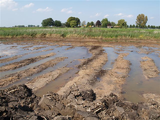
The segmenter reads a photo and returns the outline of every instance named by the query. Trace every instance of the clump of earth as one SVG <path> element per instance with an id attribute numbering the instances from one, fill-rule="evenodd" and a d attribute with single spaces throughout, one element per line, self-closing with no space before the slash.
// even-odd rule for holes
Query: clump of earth
<path id="1" fill-rule="evenodd" d="M 157 99 L 149 99 L 145 102 L 135 104 L 130 102 L 121 100 L 118 96 L 112 93 L 107 96 L 105 96 L 101 99 L 97 99 L 96 94 L 92 89 L 79 90 L 75 85 L 72 85 L 65 94 L 61 95 L 56 93 L 50 92 L 46 94 L 41 97 L 36 96 L 26 85 L 21 85 L 17 86 L 13 86 L 7 89 L 0 90 L 0 119 L 3 120 L 59 120 L 100 120 L 98 119 L 107 120 L 143 120 L 141 119 L 150 120 L 160 120 L 160 103 L 155 100 Z"/>

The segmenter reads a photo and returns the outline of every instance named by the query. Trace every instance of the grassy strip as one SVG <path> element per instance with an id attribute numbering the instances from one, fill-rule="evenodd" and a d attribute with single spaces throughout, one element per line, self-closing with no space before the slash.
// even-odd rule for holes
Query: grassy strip
<path id="1" fill-rule="evenodd" d="M 77 37 L 80 36 L 86 38 L 84 37 L 96 38 L 113 39 L 143 39 L 141 40 L 149 39 L 160 40 L 160 30 L 158 29 L 148 29 L 130 28 L 114 28 L 110 29 L 104 28 L 0 28 L 0 36 L 3 37 L 19 37 L 26 36 L 34 38 L 35 37 L 42 37 L 51 36 L 56 34 L 62 37 L 77 36 Z"/>

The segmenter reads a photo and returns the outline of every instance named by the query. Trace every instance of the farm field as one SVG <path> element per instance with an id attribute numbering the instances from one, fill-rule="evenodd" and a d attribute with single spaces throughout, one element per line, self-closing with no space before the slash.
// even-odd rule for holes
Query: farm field
<path id="1" fill-rule="evenodd" d="M 44 109 L 50 110 L 54 100 L 55 108 L 53 109 L 62 114 L 60 115 L 72 114 L 67 111 L 74 111 L 73 109 L 84 111 L 89 111 L 95 114 L 100 118 L 104 118 L 107 116 L 102 114 L 103 113 L 110 114 L 111 110 L 114 113 L 113 116 L 117 113 L 115 109 L 119 110 L 118 118 L 122 117 L 124 113 L 128 116 L 127 110 L 129 109 L 133 112 L 141 113 L 139 117 L 143 118 L 144 112 L 140 109 L 136 110 L 131 107 L 135 106 L 145 108 L 147 104 L 146 112 L 153 111 L 152 109 L 156 110 L 155 114 L 158 115 L 160 111 L 158 107 L 160 98 L 160 93 L 159 89 L 160 83 L 160 47 L 158 41 L 156 44 L 145 42 L 136 43 L 114 42 L 104 42 L 92 39 L 84 40 L 70 41 L 64 40 L 41 40 L 43 39 L 35 40 L 30 39 L 28 40 L 19 40 L 3 39 L 0 43 L 0 90 L 3 97 L 7 92 L 7 96 L 12 98 L 14 95 L 20 97 L 31 93 L 27 90 L 32 89 L 32 96 L 36 95 L 38 97 L 34 97 L 34 101 L 40 101 L 37 103 L 32 103 L 30 100 L 29 104 L 37 105 L 41 108 L 38 113 L 44 116 L 49 113 L 44 114 Z M 111 108 L 109 112 L 108 109 L 101 109 L 104 107 L 102 102 L 105 98 L 106 102 Z M 150 100 L 156 101 L 154 108 L 153 108 Z M 28 95 L 24 99 L 33 100 Z M 37 113 L 37 107 L 33 109 Z M 67 106 L 69 105 L 74 106 L 73 108 Z M 121 109 L 125 109 L 121 114 Z M 136 118 L 136 114 L 131 117 Z M 79 112 L 75 114 L 80 114 Z"/>
<path id="2" fill-rule="evenodd" d="M 75 41 L 77 40 L 73 38 L 77 38 L 79 40 L 83 39 L 87 40 L 90 39 L 94 39 L 105 42 L 129 42 L 159 42 L 160 38 L 160 29 L 148 29 L 130 28 L 114 28 L 110 29 L 104 28 L 55 28 L 57 27 L 51 28 L 43 28 L 39 27 L 41 28 L 0 28 L 0 39 L 35 39 L 48 39 L 52 40 L 53 38 L 55 39 L 59 39 L 63 40 L 68 39 L 66 40 L 74 39 Z"/>

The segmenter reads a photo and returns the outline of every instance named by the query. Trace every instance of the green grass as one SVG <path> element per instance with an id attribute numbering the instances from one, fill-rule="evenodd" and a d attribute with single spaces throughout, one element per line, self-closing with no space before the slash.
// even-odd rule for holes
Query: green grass
<path id="1" fill-rule="evenodd" d="M 130 28 L 114 28 L 110 29 L 106 28 L 44 28 L 40 27 L 38 28 L 34 27 L 36 28 L 0 28 L 0 36 L 3 37 L 12 37 L 25 36 L 29 36 L 33 38 L 37 36 L 38 35 L 44 36 L 45 37 L 47 35 L 58 34 L 62 36 L 63 37 L 71 36 L 72 35 L 86 37 L 95 38 L 112 39 L 136 39 L 149 40 L 151 39 L 160 40 L 160 29 L 148 29 Z"/>

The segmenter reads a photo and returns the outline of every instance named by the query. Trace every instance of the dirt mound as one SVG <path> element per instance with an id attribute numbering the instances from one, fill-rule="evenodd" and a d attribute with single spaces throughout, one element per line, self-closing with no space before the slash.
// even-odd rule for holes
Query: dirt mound
<path id="1" fill-rule="evenodd" d="M 8 120 L 12 119 L 21 120 L 25 119 L 36 120 L 92 120 L 96 120 L 103 119 L 114 120 L 125 119 L 129 120 L 134 119 L 138 120 L 145 119 L 149 119 L 156 120 L 160 119 L 160 104 L 157 102 L 153 101 L 153 100 L 147 103 L 141 103 L 135 104 L 128 102 L 120 100 L 116 95 L 112 93 L 108 96 L 106 96 L 102 99 L 98 100 L 96 99 L 96 95 L 93 90 L 90 89 L 85 91 L 80 91 L 73 85 L 70 89 L 70 91 L 66 91 L 69 93 L 62 96 L 51 92 L 45 95 L 41 98 L 38 97 L 33 94 L 31 90 L 24 85 L 20 85 L 18 86 L 14 86 L 5 90 L 1 90 L 0 93 L 0 119 L 3 120 Z"/>

